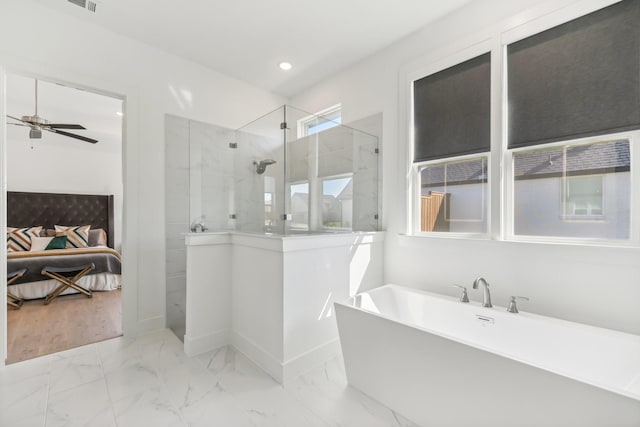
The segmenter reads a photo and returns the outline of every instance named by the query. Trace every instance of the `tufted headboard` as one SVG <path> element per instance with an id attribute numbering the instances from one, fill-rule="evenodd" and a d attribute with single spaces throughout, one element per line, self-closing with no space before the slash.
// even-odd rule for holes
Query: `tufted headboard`
<path id="1" fill-rule="evenodd" d="M 14 192 L 8 191 L 7 196 L 7 226 L 14 227 L 23 227 L 43 225 L 47 229 L 53 229 L 55 225 L 91 225 L 91 229 L 102 228 L 107 232 L 107 243 L 110 248 L 114 248 L 114 195 L 89 195 L 46 193 Z"/>

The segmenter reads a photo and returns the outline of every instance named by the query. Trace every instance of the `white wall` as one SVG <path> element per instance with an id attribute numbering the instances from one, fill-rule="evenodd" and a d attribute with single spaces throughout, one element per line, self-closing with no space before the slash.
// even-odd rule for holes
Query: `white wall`
<path id="1" fill-rule="evenodd" d="M 164 327 L 165 322 L 164 221 L 164 114 L 168 113 L 232 128 L 236 128 L 284 103 L 284 99 L 236 80 L 93 25 L 88 20 L 79 20 L 56 12 L 38 3 L 26 0 L 3 0 L 0 16 L 0 64 L 10 71 L 24 71 L 71 83 L 75 86 L 89 87 L 125 96 L 124 189 L 124 235 L 123 240 L 125 333 Z"/>
<path id="2" fill-rule="evenodd" d="M 499 47 L 501 33 L 508 29 L 519 29 L 521 25 L 539 17 L 556 24 L 606 5 L 612 1 L 584 0 L 580 1 L 487 0 L 474 2 L 375 55 L 292 98 L 291 104 L 308 111 L 316 111 L 341 101 L 343 108 L 343 121 L 350 121 L 379 111 L 383 111 L 383 224 L 388 231 L 385 243 L 385 281 L 452 294 L 457 292 L 448 286 L 457 283 L 470 286 L 475 276 L 484 276 L 491 283 L 494 303 L 505 306 L 510 295 L 523 295 L 532 298 L 520 306 L 523 310 L 640 334 L 640 312 L 636 309 L 640 297 L 640 263 L 640 250 L 636 248 L 618 248 L 505 242 L 498 239 L 485 241 L 460 239 L 409 237 L 400 235 L 406 232 L 407 128 L 406 108 L 403 100 L 406 75 L 421 66 L 457 54 L 463 49 L 482 42 Z M 499 206 L 494 199 L 492 217 L 495 229 L 499 231 Z M 480 292 L 470 291 L 470 298 L 477 300 L 481 298 Z M 500 191 L 499 183 L 494 182 L 491 189 L 494 194 Z M 499 68 L 493 74 L 494 83 L 499 81 Z M 501 129 L 500 118 L 494 120 L 494 128 Z M 633 184 L 640 187 L 640 179 L 637 175 Z M 501 143 L 498 132 L 493 145 Z M 494 167 L 501 159 L 495 159 Z"/>

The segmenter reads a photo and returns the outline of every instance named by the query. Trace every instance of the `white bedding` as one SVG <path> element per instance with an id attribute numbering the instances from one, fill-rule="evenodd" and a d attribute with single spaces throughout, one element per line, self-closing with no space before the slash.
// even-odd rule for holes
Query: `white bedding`
<path id="1" fill-rule="evenodd" d="M 30 282 L 9 286 L 7 291 L 18 297 L 26 300 L 43 298 L 61 284 L 55 280 L 51 279 L 34 282 Z M 78 284 L 88 289 L 96 291 L 111 291 L 121 288 L 121 275 L 112 273 L 105 272 L 86 276 L 81 278 L 78 282 Z M 67 288 L 61 295 L 65 295 L 79 292 L 71 288 Z"/>

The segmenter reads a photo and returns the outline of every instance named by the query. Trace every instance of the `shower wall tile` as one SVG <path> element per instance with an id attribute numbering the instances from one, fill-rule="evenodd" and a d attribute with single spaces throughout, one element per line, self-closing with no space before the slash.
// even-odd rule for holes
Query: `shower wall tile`
<path id="1" fill-rule="evenodd" d="M 346 174 L 354 172 L 354 136 L 358 133 L 351 129 L 346 127 L 335 127 L 317 134 L 318 138 L 318 177 L 327 177 Z"/>
<path id="2" fill-rule="evenodd" d="M 166 292 L 166 319 L 167 325 L 179 337 L 183 336 L 186 322 L 184 301 L 186 297 L 186 252 L 183 233 L 189 229 L 190 217 L 189 213 L 190 195 L 190 169 L 189 120 L 175 116 L 165 115 L 165 208 L 166 258 L 165 262 Z"/>
<path id="3" fill-rule="evenodd" d="M 202 150 L 203 160 L 203 169 L 202 191 L 203 197 L 202 210 L 209 228 L 215 230 L 228 230 L 230 225 L 229 220 L 229 214 L 233 213 L 234 205 L 233 201 L 234 173 L 234 165 L 233 161 L 236 149 L 229 148 L 229 144 L 233 139 L 233 130 L 211 126 L 206 129 L 209 142 Z"/>
<path id="4" fill-rule="evenodd" d="M 170 170 L 176 169 L 189 170 L 189 121 L 186 119 L 169 115 L 165 115 L 165 150 L 166 164 Z"/>
<path id="5" fill-rule="evenodd" d="M 376 217 L 378 213 L 378 155 L 374 152 L 377 147 L 377 141 L 372 142 L 370 137 L 362 138 L 356 136 L 356 141 L 354 145 L 355 169 L 353 180 L 353 229 L 360 231 L 373 231 L 377 230 L 378 224 Z"/>
<path id="6" fill-rule="evenodd" d="M 287 164 L 288 181 L 291 182 L 308 181 L 311 170 L 310 170 L 313 159 L 312 155 L 315 151 L 315 141 L 318 137 L 314 135 L 304 137 L 288 142 L 287 149 Z"/>
<path id="7" fill-rule="evenodd" d="M 380 151 L 381 147 L 382 127 L 382 112 L 347 124 L 350 127 L 368 133 L 355 132 L 353 142 L 354 169 L 353 216 L 353 229 L 360 231 L 373 231 L 378 229 L 381 220 L 375 218 L 376 213 L 380 219 L 381 203 L 381 183 L 380 179 L 381 161 L 381 155 L 375 152 L 376 147 Z M 374 139 L 371 135 L 376 136 Z"/>
<path id="8" fill-rule="evenodd" d="M 165 119 L 165 211 L 167 223 L 180 223 L 189 222 L 189 125 L 188 120 L 166 114 Z"/>
<path id="9" fill-rule="evenodd" d="M 189 198 L 188 185 L 168 184 L 166 188 L 167 193 L 165 196 L 165 207 L 166 223 L 189 223 Z"/>
<path id="10" fill-rule="evenodd" d="M 177 276 L 173 277 L 167 279 L 167 292 L 186 292 L 186 275 Z"/>
<path id="11" fill-rule="evenodd" d="M 185 238 L 184 234 L 189 232 L 189 228 L 190 224 L 185 222 L 186 223 L 166 223 L 166 237 L 167 249 L 183 249 L 185 246 Z"/>
<path id="12" fill-rule="evenodd" d="M 205 123 L 191 121 L 192 164 L 192 178 L 196 176 L 191 186 L 193 200 L 192 205 L 192 220 L 198 217 L 202 217 L 209 230 L 229 230 L 229 216 L 233 207 L 232 203 L 234 167 L 233 160 L 235 150 L 229 147 L 229 143 L 233 141 L 233 130 Z"/>
<path id="13" fill-rule="evenodd" d="M 168 249 L 166 252 L 166 274 L 168 278 L 187 274 L 186 273 L 186 248 L 184 247 L 181 249 Z"/>

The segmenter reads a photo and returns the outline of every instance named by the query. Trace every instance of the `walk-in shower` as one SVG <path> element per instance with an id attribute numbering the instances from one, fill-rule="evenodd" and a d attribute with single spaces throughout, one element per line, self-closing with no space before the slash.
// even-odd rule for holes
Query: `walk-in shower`
<path id="1" fill-rule="evenodd" d="M 187 253 L 184 234 L 227 231 L 254 234 L 253 239 L 272 239 L 298 234 L 330 234 L 338 241 L 349 237 L 341 233 L 377 231 L 379 227 L 379 143 L 377 135 L 381 135 L 382 115 L 377 114 L 343 125 L 332 119 L 317 116 L 289 106 L 283 106 L 237 129 L 231 129 L 209 123 L 168 115 L 165 121 L 165 161 L 167 324 L 181 339 L 185 335 L 186 315 Z M 334 259 L 348 263 L 353 260 L 378 259 L 379 253 L 365 245 L 365 253 L 347 247 L 350 257 L 339 256 Z M 366 279 L 378 276 L 363 270 L 349 277 Z M 355 236 L 353 241 L 363 243 L 363 238 Z M 345 283 L 344 278 L 339 278 L 334 283 Z M 346 266 L 335 271 L 350 271 Z"/>
<path id="2" fill-rule="evenodd" d="M 381 126 L 381 114 L 356 121 L 347 125 L 288 106 L 283 106 L 235 130 L 173 117 L 168 123 L 178 128 L 189 141 L 183 141 L 182 149 L 188 148 L 188 194 L 189 225 L 197 219 L 201 226 L 197 230 L 219 231 L 228 230 L 255 233 L 287 234 L 364 231 L 378 231 L 379 213 L 378 192 L 379 186 L 378 171 L 379 161 L 378 136 Z M 177 133 L 167 128 L 168 136 Z"/>

